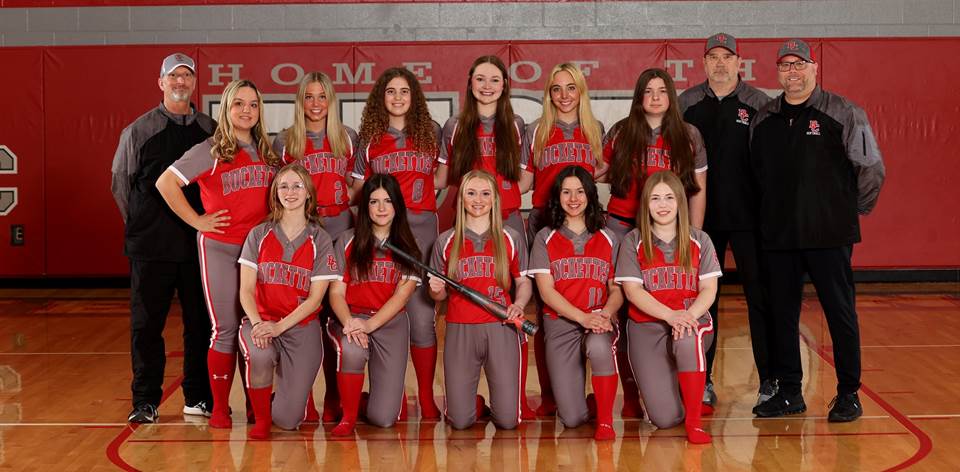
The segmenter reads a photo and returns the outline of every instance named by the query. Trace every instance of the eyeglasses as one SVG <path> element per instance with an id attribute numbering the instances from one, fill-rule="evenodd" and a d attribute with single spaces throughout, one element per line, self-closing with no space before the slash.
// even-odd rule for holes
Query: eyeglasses
<path id="1" fill-rule="evenodd" d="M 777 67 L 780 72 L 785 72 L 789 71 L 792 66 L 795 70 L 800 71 L 806 69 L 807 65 L 813 63 L 808 61 L 802 60 L 791 62 L 780 62 L 776 63 Z"/>
<path id="2" fill-rule="evenodd" d="M 303 183 L 296 183 L 292 185 L 284 184 L 278 184 L 278 191 L 283 192 L 298 192 L 302 191 L 306 188 Z"/>
<path id="3" fill-rule="evenodd" d="M 178 80 L 189 81 L 195 78 L 194 74 L 190 72 L 182 73 L 174 73 L 172 72 L 166 75 L 170 80 L 175 82 Z"/>

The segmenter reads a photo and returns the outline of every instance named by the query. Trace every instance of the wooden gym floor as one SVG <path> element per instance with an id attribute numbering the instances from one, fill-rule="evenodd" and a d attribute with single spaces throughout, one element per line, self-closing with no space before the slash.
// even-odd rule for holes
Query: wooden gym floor
<path id="1" fill-rule="evenodd" d="M 205 420 L 192 420 L 181 415 L 179 312 L 171 313 L 167 328 L 168 361 L 160 424 L 136 426 L 124 422 L 130 407 L 129 314 L 125 290 L 0 290 L 0 469 L 25 470 L 365 470 L 543 471 L 630 470 L 960 470 L 960 452 L 954 445 L 960 423 L 960 283 L 943 284 L 860 284 L 858 306 L 862 331 L 864 416 L 854 423 L 837 425 L 826 422 L 827 404 L 834 395 L 835 381 L 826 323 L 814 296 L 806 297 L 802 328 L 807 414 L 787 418 L 759 420 L 749 413 L 756 399 L 756 376 L 750 351 L 744 299 L 733 290 L 722 297 L 720 342 L 714 375 L 720 401 L 716 414 L 704 422 L 715 441 L 709 446 L 688 446 L 681 427 L 660 431 L 639 420 L 616 418 L 617 441 L 600 444 L 593 441 L 590 425 L 567 431 L 552 418 L 526 422 L 514 431 L 499 431 L 485 423 L 459 433 L 437 422 L 419 424 L 415 419 L 387 430 L 359 425 L 356 439 L 331 438 L 328 433 L 333 424 L 307 425 L 295 432 L 275 431 L 271 442 L 246 442 L 242 394 L 237 384 L 233 388 L 234 429 L 229 431 L 207 429 Z M 535 368 L 531 368 L 527 389 L 534 405 L 539 403 Z M 415 384 L 411 367 L 407 374 L 407 391 L 414 406 Z M 442 369 L 437 378 L 437 396 L 442 395 Z M 322 398 L 323 386 L 319 379 L 315 392 Z"/>

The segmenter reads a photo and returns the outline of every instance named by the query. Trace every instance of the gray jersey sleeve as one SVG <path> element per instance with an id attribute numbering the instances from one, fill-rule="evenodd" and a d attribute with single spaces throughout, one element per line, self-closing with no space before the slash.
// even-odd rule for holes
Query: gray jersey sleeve
<path id="1" fill-rule="evenodd" d="M 450 158 L 451 160 L 453 149 L 452 150 L 454 134 L 456 133 L 458 121 L 458 117 L 454 116 L 449 118 L 444 125 L 442 129 L 438 162 L 443 165 L 448 165 Z"/>
<path id="2" fill-rule="evenodd" d="M 258 266 L 259 252 L 260 244 L 270 229 L 271 223 L 263 223 L 251 229 L 246 238 L 242 247 L 238 262 L 242 265 L 250 267 L 256 270 Z"/>
<path id="3" fill-rule="evenodd" d="M 722 269 L 719 263 L 713 243 L 709 236 L 706 232 L 690 227 L 691 236 L 700 247 L 699 274 L 699 280 L 718 277 L 722 276 Z"/>
<path id="4" fill-rule="evenodd" d="M 532 277 L 539 273 L 550 274 L 550 262 L 547 250 L 547 241 L 549 237 L 560 237 L 555 234 L 553 229 L 549 227 L 544 227 L 536 235 L 531 250 L 530 259 L 527 274 Z"/>
<path id="5" fill-rule="evenodd" d="M 341 278 L 338 261 L 334 254 L 333 245 L 330 237 L 328 233 L 318 226 L 315 226 L 313 230 L 313 237 L 316 253 L 313 270 L 311 276 L 311 281 L 328 280 L 335 280 Z"/>
<path id="6" fill-rule="evenodd" d="M 516 131 L 516 139 L 518 140 L 520 147 L 520 166 L 521 170 L 532 171 L 530 168 L 530 156 L 529 152 L 524 152 L 525 146 L 524 147 L 525 133 L 526 129 L 523 118 L 519 115 L 514 115 L 514 123 Z"/>
<path id="7" fill-rule="evenodd" d="M 354 156 L 357 148 L 359 139 L 356 131 L 351 128 L 347 126 L 343 126 L 347 134 L 349 142 L 348 143 L 350 147 L 349 152 L 351 157 Z"/>
<path id="8" fill-rule="evenodd" d="M 613 264 L 617 264 L 618 254 L 619 254 L 620 242 L 617 236 L 614 232 L 604 228 L 600 230 L 607 238 L 611 244 L 611 260 Z M 610 281 L 615 277 L 615 271 L 610 271 Z"/>
<path id="9" fill-rule="evenodd" d="M 517 262 L 519 274 L 514 275 L 522 277 L 527 275 L 528 267 L 528 257 L 527 248 L 522 244 L 523 240 L 521 236 L 517 231 L 510 227 L 504 227 L 503 229 L 509 237 L 511 245 L 513 246 L 514 258 Z"/>
<path id="10" fill-rule="evenodd" d="M 533 171 L 535 166 L 534 164 L 535 160 L 532 154 L 537 128 L 539 125 L 540 120 L 538 119 L 524 127 L 523 138 L 521 142 L 521 162 L 527 163 L 529 170 Z"/>
<path id="11" fill-rule="evenodd" d="M 435 269 L 445 274 L 447 273 L 446 259 L 444 254 L 446 247 L 453 235 L 453 229 L 449 229 L 440 235 L 435 242 L 430 260 L 430 266 Z"/>
<path id="12" fill-rule="evenodd" d="M 863 215 L 871 212 L 875 206 L 883 183 L 885 179 L 885 167 L 873 132 L 865 112 L 860 108 L 851 104 L 852 112 L 848 116 L 850 121 L 844 124 L 844 141 L 847 155 L 852 163 L 857 174 L 858 196 L 858 212 Z"/>
<path id="13" fill-rule="evenodd" d="M 367 154 L 369 143 L 361 143 L 354 147 L 354 166 L 351 174 L 353 178 L 360 180 L 365 180 L 365 175 L 368 164 L 368 158 Z"/>
<path id="14" fill-rule="evenodd" d="M 637 255 L 640 242 L 639 239 L 639 230 L 634 229 L 625 236 L 619 248 L 614 279 L 616 283 L 631 282 L 643 284 L 642 272 Z"/>
<path id="15" fill-rule="evenodd" d="M 197 144 L 190 149 L 180 158 L 168 168 L 177 175 L 184 184 L 189 184 L 196 180 L 201 174 L 214 168 L 216 161 L 211 155 L 212 143 L 212 139 L 207 139 Z"/>
<path id="16" fill-rule="evenodd" d="M 287 160 L 285 156 L 285 137 L 287 132 L 286 128 L 278 133 L 274 138 L 271 147 L 273 151 L 278 157 L 282 159 L 284 163 L 292 162 Z"/>
<path id="17" fill-rule="evenodd" d="M 346 256 L 346 250 L 347 246 L 352 240 L 354 236 L 354 231 L 351 229 L 343 232 L 339 238 L 338 237 L 334 245 L 334 257 L 336 258 L 337 268 L 337 279 L 342 281 L 347 271 Z"/>
<path id="18" fill-rule="evenodd" d="M 698 173 L 706 172 L 708 167 L 708 161 L 703 139 L 699 129 L 689 123 L 685 123 L 690 137 L 694 152 L 694 164 L 695 172 Z"/>

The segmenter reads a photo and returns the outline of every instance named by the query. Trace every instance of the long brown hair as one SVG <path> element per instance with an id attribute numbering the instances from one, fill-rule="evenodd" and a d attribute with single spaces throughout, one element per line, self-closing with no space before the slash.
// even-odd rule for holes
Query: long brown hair
<path id="1" fill-rule="evenodd" d="M 391 223 L 389 242 L 399 249 L 417 259 L 421 259 L 421 254 L 407 220 L 407 213 L 402 193 L 396 178 L 388 174 L 375 174 L 365 181 L 358 201 L 356 226 L 354 230 L 353 247 L 347 262 L 351 272 L 351 277 L 357 280 L 366 280 L 371 270 L 375 253 L 377 249 L 373 229 L 373 223 L 370 217 L 369 206 L 370 197 L 373 192 L 381 188 L 385 190 L 391 200 L 395 214 Z M 406 274 L 419 274 L 419 269 L 401 257 L 394 257 L 394 263 Z"/>
<path id="2" fill-rule="evenodd" d="M 684 187 L 679 178 L 671 171 L 663 170 L 655 173 L 647 178 L 642 191 L 641 204 L 637 217 L 637 223 L 643 247 L 643 255 L 646 261 L 653 261 L 653 251 L 652 232 L 653 220 L 650 210 L 650 199 L 654 187 L 660 183 L 664 183 L 668 185 L 675 196 L 677 205 L 677 233 L 675 238 L 676 244 L 674 260 L 677 265 L 688 269 L 692 268 L 690 245 L 690 234 L 689 213 L 687 199 Z"/>
<path id="3" fill-rule="evenodd" d="M 306 169 L 297 162 L 293 162 L 282 167 L 276 174 L 270 187 L 270 195 L 268 201 L 269 214 L 268 215 L 268 221 L 275 223 L 279 223 L 283 216 L 285 209 L 279 199 L 278 189 L 279 190 L 280 177 L 286 173 L 291 172 L 297 174 L 302 180 L 307 196 L 303 209 L 308 222 L 323 225 L 317 211 L 317 205 L 316 190 L 310 175 Z"/>
<path id="4" fill-rule="evenodd" d="M 303 159 L 306 148 L 306 128 L 304 104 L 307 87 L 313 83 L 321 84 L 327 101 L 326 134 L 333 155 L 338 157 L 345 156 L 349 157 L 351 143 L 339 115 L 339 104 L 332 80 L 325 74 L 321 72 L 312 72 L 305 75 L 299 86 L 294 106 L 294 120 L 293 125 L 284 131 L 284 141 L 287 153 L 296 160 Z"/>
<path id="5" fill-rule="evenodd" d="M 368 97 L 363 111 L 359 135 L 360 146 L 379 143 L 382 135 L 387 131 L 389 124 L 389 116 L 385 102 L 386 85 L 394 78 L 401 77 L 406 80 L 410 88 L 411 96 L 411 105 L 405 116 L 405 127 L 407 136 L 411 138 L 415 149 L 421 153 L 432 154 L 437 152 L 438 146 L 436 133 L 421 86 L 414 74 L 405 68 L 401 67 L 394 67 L 386 70 L 380 75 Z"/>
<path id="6" fill-rule="evenodd" d="M 456 280 L 460 254 L 464 245 L 464 233 L 467 217 L 464 198 L 465 184 L 472 179 L 478 179 L 486 181 L 490 186 L 493 196 L 493 205 L 489 215 L 490 221 L 490 238 L 492 242 L 494 251 L 494 276 L 499 286 L 505 290 L 510 290 L 511 282 L 509 267 L 509 261 L 503 235 L 504 234 L 500 204 L 500 198 L 495 177 L 483 170 L 471 170 L 464 175 L 459 186 L 460 195 L 457 201 L 456 217 L 447 269 L 447 276 Z M 522 250 L 517 245 L 516 250 Z"/>
<path id="7" fill-rule="evenodd" d="M 545 83 L 543 99 L 543 110 L 534 139 L 532 160 L 534 164 L 539 165 L 545 147 L 549 140 L 554 128 L 557 118 L 557 110 L 552 101 L 550 92 L 554 78 L 558 73 L 565 71 L 571 75 L 579 92 L 580 99 L 578 113 L 579 125 L 591 148 L 594 166 L 598 166 L 602 156 L 601 129 L 599 122 L 594 118 L 589 97 L 589 92 L 584 75 L 577 66 L 571 63 L 561 63 L 554 67 Z"/>
<path id="8" fill-rule="evenodd" d="M 211 151 L 211 156 L 219 161 L 227 163 L 231 162 L 235 156 L 239 145 L 234 133 L 234 127 L 230 119 L 230 110 L 239 90 L 244 87 L 250 87 L 256 94 L 259 114 L 259 118 L 251 133 L 256 148 L 260 158 L 269 165 L 279 167 L 282 163 L 281 159 L 273 152 L 264 122 L 265 118 L 265 109 L 262 95 L 253 82 L 248 80 L 234 80 L 226 86 L 221 96 L 217 127 L 212 138 L 213 144 Z"/>
<path id="9" fill-rule="evenodd" d="M 475 131 L 480 124 L 477 101 L 472 92 L 472 79 L 476 68 L 482 64 L 491 64 L 501 71 L 503 83 L 503 92 L 497 103 L 494 127 L 494 140 L 496 144 L 496 172 L 507 180 L 517 182 L 520 177 L 520 139 L 514 118 L 514 114 L 510 100 L 510 84 L 508 71 L 501 59 L 494 55 L 485 55 L 477 58 L 469 70 L 466 91 L 457 126 L 457 130 L 452 140 L 454 158 L 450 162 L 449 181 L 458 183 L 464 174 L 475 168 L 481 157 L 480 143 Z"/>
<path id="10" fill-rule="evenodd" d="M 552 229 L 560 229 L 564 224 L 567 217 L 560 200 L 564 180 L 569 177 L 575 177 L 580 181 L 586 195 L 587 203 L 584 213 L 584 220 L 586 228 L 589 233 L 595 233 L 604 227 L 605 220 L 603 214 L 603 208 L 599 201 L 598 190 L 593 177 L 585 168 L 575 165 L 570 165 L 561 169 L 552 185 L 550 196 L 547 207 L 547 213 L 549 217 L 549 224 Z"/>
<path id="11" fill-rule="evenodd" d="M 654 67 L 642 72 L 636 83 L 629 116 L 615 124 L 611 135 L 615 137 L 615 143 L 610 172 L 611 194 L 617 197 L 625 197 L 633 180 L 637 180 L 637 185 L 641 185 L 646 177 L 648 147 L 656 143 L 648 142 L 652 132 L 643 109 L 643 99 L 648 83 L 655 78 L 663 79 L 668 92 L 669 104 L 661 125 L 661 133 L 666 148 L 669 148 L 670 169 L 679 176 L 685 190 L 690 195 L 696 194 L 700 189 L 695 179 L 695 168 L 693 143 L 686 124 L 681 117 L 674 81 L 666 71 Z"/>

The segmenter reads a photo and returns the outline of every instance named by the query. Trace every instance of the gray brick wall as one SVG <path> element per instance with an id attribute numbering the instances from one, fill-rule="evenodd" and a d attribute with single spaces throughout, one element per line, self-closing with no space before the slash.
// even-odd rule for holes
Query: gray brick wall
<path id="1" fill-rule="evenodd" d="M 0 8 L 0 44 L 7 46 L 37 45 L 292 42 L 329 41 L 570 39 L 631 39 L 700 38 L 721 30 L 743 37 L 805 36 L 809 37 L 960 36 L 960 0 L 823 0 L 811 1 L 766 0 L 762 1 L 636 1 L 556 3 L 438 3 L 282 5 L 37 8 Z"/>

